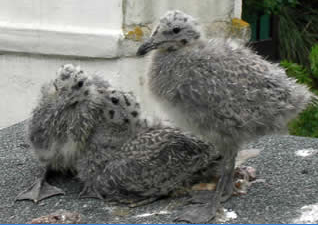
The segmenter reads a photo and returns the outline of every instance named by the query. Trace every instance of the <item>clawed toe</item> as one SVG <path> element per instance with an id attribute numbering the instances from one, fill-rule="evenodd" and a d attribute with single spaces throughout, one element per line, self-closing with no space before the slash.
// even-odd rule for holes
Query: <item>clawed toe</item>
<path id="1" fill-rule="evenodd" d="M 24 200 L 31 200 L 36 203 L 44 199 L 57 195 L 63 195 L 65 194 L 64 191 L 56 187 L 49 184 L 45 181 L 42 180 L 44 179 L 39 179 L 34 183 L 26 190 L 22 192 L 16 197 L 15 201 Z"/>

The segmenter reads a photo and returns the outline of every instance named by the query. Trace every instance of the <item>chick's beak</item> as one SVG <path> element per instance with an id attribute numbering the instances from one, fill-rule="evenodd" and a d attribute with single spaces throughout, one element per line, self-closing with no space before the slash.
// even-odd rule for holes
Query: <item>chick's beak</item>
<path id="1" fill-rule="evenodd" d="M 158 44 L 156 43 L 155 42 L 153 38 L 150 38 L 150 39 L 143 43 L 138 49 L 136 54 L 138 55 L 136 56 L 142 56 L 146 54 L 152 50 L 157 48 Z"/>

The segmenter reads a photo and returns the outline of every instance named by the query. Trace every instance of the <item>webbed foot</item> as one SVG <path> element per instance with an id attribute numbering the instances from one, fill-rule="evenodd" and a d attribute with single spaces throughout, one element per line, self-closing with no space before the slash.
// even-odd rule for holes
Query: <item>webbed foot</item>
<path id="1" fill-rule="evenodd" d="M 45 178 L 40 178 L 34 183 L 26 190 L 22 192 L 16 197 L 15 201 L 22 200 L 31 200 L 36 203 L 44 199 L 57 195 L 65 194 L 64 191 L 58 188 L 47 183 L 44 179 Z"/>
<path id="2" fill-rule="evenodd" d="M 215 192 L 207 191 L 198 191 L 194 193 L 193 193 L 188 205 L 183 208 L 175 220 L 176 221 L 180 222 L 197 223 L 208 223 L 215 218 L 217 209 L 219 205 L 219 204 L 214 202 L 213 200 L 214 198 Z"/>
<path id="3" fill-rule="evenodd" d="M 79 195 L 79 198 L 93 198 L 103 200 L 104 198 L 96 188 L 95 186 L 87 184 L 84 184 L 84 186 L 82 190 Z"/>

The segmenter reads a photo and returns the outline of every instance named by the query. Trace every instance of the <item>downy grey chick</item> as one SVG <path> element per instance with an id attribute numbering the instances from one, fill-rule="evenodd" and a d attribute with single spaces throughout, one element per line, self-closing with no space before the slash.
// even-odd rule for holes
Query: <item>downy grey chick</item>
<path id="1" fill-rule="evenodd" d="M 215 148 L 212 144 L 205 142 L 194 136 L 177 129 L 157 124 L 149 126 L 141 121 L 142 126 L 138 126 L 136 134 L 132 136 L 127 135 L 127 127 L 123 127 L 123 124 L 110 121 L 107 125 L 107 129 L 103 127 L 97 131 L 90 141 L 91 145 L 85 153 L 78 161 L 78 177 L 84 182 L 92 196 L 96 196 L 103 197 L 108 200 L 117 201 L 124 203 L 129 203 L 131 207 L 149 203 L 161 197 L 166 196 L 170 193 L 179 189 L 188 188 L 193 184 L 203 181 L 205 178 L 210 179 L 212 175 L 217 175 L 219 166 L 222 161 L 222 156 Z"/>
<path id="2" fill-rule="evenodd" d="M 77 171 L 77 176 L 84 182 L 84 187 L 80 195 L 84 197 L 106 198 L 126 202 L 132 201 L 145 203 L 163 196 L 176 189 L 186 187 L 196 182 L 202 181 L 203 177 L 211 178 L 211 174 L 217 173 L 217 166 L 212 166 L 222 160 L 222 156 L 215 150 L 212 144 L 206 143 L 195 137 L 176 129 L 153 124 L 154 122 L 143 118 L 140 106 L 133 93 L 120 91 L 113 88 L 107 83 L 99 88 L 103 82 L 93 83 L 88 79 L 83 80 L 83 84 L 74 86 L 65 82 L 64 78 L 56 80 L 54 84 L 68 91 L 68 95 L 75 96 L 70 103 L 72 106 L 75 99 L 77 108 L 70 107 L 65 113 L 70 113 L 69 121 L 73 120 L 74 127 L 70 133 L 81 142 L 77 149 L 78 153 L 70 165 L 73 170 Z M 80 133 L 83 119 L 88 119 L 89 124 L 94 124 L 89 130 L 89 135 Z M 81 95 L 77 95 L 78 86 L 87 87 L 92 97 L 87 97 L 87 90 L 83 89 L 85 96 L 85 100 L 77 102 Z M 97 111 L 91 117 L 87 115 L 87 111 Z M 55 170 L 60 169 L 63 164 L 54 167 Z M 54 142 L 57 137 L 48 135 Z M 55 155 L 59 155 L 59 149 L 55 149 Z M 69 101 L 63 96 L 64 104 Z M 68 129 L 60 131 L 68 134 Z M 73 127 L 65 123 L 67 127 Z M 36 139 L 42 137 L 37 135 Z"/>
<path id="3" fill-rule="evenodd" d="M 224 152 L 225 156 L 224 174 L 218 182 L 216 198 L 216 208 L 222 196 L 222 201 L 227 200 L 233 193 L 233 175 L 235 158 L 239 149 L 242 144 L 262 135 L 278 132 L 286 128 L 286 123 L 304 109 L 313 97 L 307 87 L 296 83 L 296 80 L 287 77 L 285 71 L 277 65 L 268 62 L 248 48 L 229 39 L 218 39 L 204 40 L 199 23 L 192 17 L 180 11 L 170 11 L 160 19 L 159 23 L 154 29 L 149 40 L 142 44 L 138 50 L 137 55 L 143 55 L 155 49 L 148 74 L 148 84 L 152 94 L 170 116 L 177 126 L 203 137 L 206 141 L 210 141 L 220 150 Z M 215 207 L 211 212 L 211 218 L 215 216 Z M 197 218 L 193 218 L 194 223 Z"/>
<path id="4" fill-rule="evenodd" d="M 97 181 L 106 164 L 121 157 L 121 158 L 125 159 L 127 153 L 121 151 L 121 146 L 128 140 L 135 136 L 139 129 L 147 126 L 148 122 L 146 119 L 140 119 L 141 115 L 140 106 L 133 93 L 117 90 L 113 88 L 108 88 L 103 94 L 104 98 L 102 102 L 104 114 L 105 114 L 101 123 L 97 124 L 88 139 L 84 154 L 83 153 L 76 164 L 79 179 L 85 184 L 80 196 L 103 199 L 103 197 L 99 190 L 99 185 Z M 106 172 L 104 179 L 108 179 L 109 176 Z"/>
<path id="5" fill-rule="evenodd" d="M 64 193 L 63 191 L 50 185 L 46 182 L 49 171 L 59 171 L 63 173 L 69 171 L 76 172 L 75 164 L 79 156 L 85 152 L 89 139 L 93 133 L 104 121 L 114 117 L 109 110 L 105 112 L 105 100 L 112 102 L 115 106 L 118 100 L 116 94 L 104 94 L 113 91 L 108 82 L 96 77 L 89 77 L 78 67 L 71 65 L 64 65 L 59 70 L 57 74 L 57 78 L 49 83 L 44 85 L 41 90 L 41 97 L 37 106 L 34 110 L 28 126 L 28 138 L 36 156 L 46 169 L 42 177 L 35 182 L 30 188 L 18 195 L 17 200 L 29 199 L 35 202 L 54 195 Z M 127 118 L 132 117 L 134 115 L 128 115 Z M 127 108 L 122 112 L 127 113 Z"/>

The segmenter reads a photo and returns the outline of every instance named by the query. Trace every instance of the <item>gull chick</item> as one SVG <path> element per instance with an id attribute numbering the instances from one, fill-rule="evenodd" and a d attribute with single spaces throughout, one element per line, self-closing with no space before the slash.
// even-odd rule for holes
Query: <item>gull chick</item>
<path id="1" fill-rule="evenodd" d="M 240 44 L 230 39 L 221 39 L 217 38 L 209 40 L 205 39 L 201 30 L 199 22 L 191 16 L 175 9 L 166 13 L 154 28 L 149 40 L 142 44 L 138 50 L 137 55 L 144 55 L 153 50 L 148 75 L 148 85 L 151 93 L 169 115 L 171 120 L 179 127 L 200 136 L 206 140 L 212 142 L 218 150 L 224 152 L 225 158 L 224 169 L 216 190 L 215 207 L 211 209 L 210 217 L 213 218 L 219 202 L 227 200 L 233 194 L 233 185 L 234 163 L 238 151 L 243 144 L 263 135 L 279 132 L 285 129 L 288 121 L 296 117 L 312 100 L 313 96 L 306 86 L 296 83 L 296 79 L 288 78 L 284 70 L 276 64 L 270 63 L 247 47 Z M 196 222 L 196 217 L 193 217 L 191 222 Z"/>

